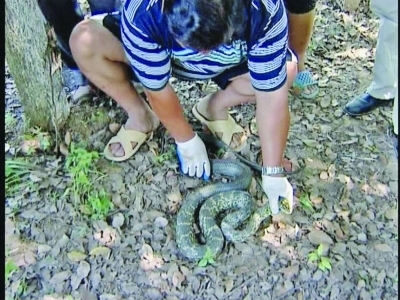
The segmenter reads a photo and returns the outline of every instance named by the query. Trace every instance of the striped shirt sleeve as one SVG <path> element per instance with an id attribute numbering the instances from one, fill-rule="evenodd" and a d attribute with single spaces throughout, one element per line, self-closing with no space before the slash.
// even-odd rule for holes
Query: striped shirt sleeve
<path id="1" fill-rule="evenodd" d="M 135 74 L 138 79 L 145 88 L 151 90 L 160 90 L 166 86 L 171 73 L 171 65 L 170 58 L 166 49 L 160 45 L 147 33 L 152 31 L 146 27 L 146 24 L 140 16 L 134 19 L 134 17 L 142 1 L 131 1 L 123 9 L 121 24 L 121 35 L 122 41 L 126 55 Z"/>
<path id="2" fill-rule="evenodd" d="M 271 18 L 262 22 L 261 31 L 258 39 L 251 47 L 248 56 L 248 63 L 252 85 L 256 90 L 267 91 L 273 91 L 278 89 L 285 84 L 287 78 L 286 63 L 286 57 L 288 38 L 288 24 L 285 10 L 282 0 L 275 1 L 271 0 L 261 0 L 259 9 L 266 9 Z"/>

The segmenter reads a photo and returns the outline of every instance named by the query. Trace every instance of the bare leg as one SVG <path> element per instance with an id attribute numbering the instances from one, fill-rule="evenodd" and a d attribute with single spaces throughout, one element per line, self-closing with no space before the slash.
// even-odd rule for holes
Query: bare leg
<path id="1" fill-rule="evenodd" d="M 83 74 L 95 85 L 116 101 L 128 114 L 128 119 L 125 125 L 126 129 L 131 129 L 146 133 L 155 129 L 159 124 L 159 120 L 144 100 L 139 95 L 133 87 L 128 77 L 127 66 L 128 62 L 125 56 L 122 44 L 112 33 L 95 21 L 89 20 L 84 20 L 75 27 L 70 38 L 70 45 L 73 56 Z M 111 145 L 111 152 L 116 156 L 123 156 L 125 152 L 119 143 L 115 143 Z M 135 143 L 131 146 L 134 147 Z"/>
<path id="2" fill-rule="evenodd" d="M 288 13 L 289 17 L 289 47 L 295 51 L 297 55 L 299 60 L 298 65 L 299 72 L 304 71 L 305 67 L 306 52 L 312 35 L 315 15 L 315 9 L 305 14 L 296 14 Z"/>
<path id="3" fill-rule="evenodd" d="M 220 90 L 216 92 L 210 97 L 205 99 L 199 103 L 198 107 L 199 113 L 209 120 L 226 120 L 228 115 L 228 109 L 233 106 L 236 106 L 243 103 L 256 103 L 255 92 L 250 81 L 250 76 L 248 72 L 247 74 L 241 75 L 232 79 L 232 83 L 224 90 Z M 297 73 L 297 63 L 293 62 L 287 62 L 287 72 L 288 76 L 286 85 L 291 88 Z M 234 135 L 230 147 L 235 148 L 239 146 L 242 142 L 243 136 L 239 133 Z"/>

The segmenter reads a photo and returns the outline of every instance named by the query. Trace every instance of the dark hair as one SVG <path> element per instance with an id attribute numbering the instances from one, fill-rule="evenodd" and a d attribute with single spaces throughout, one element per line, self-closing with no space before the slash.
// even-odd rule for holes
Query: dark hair
<path id="1" fill-rule="evenodd" d="M 229 41 L 234 33 L 236 27 L 243 28 L 243 22 L 244 8 L 243 0 L 165 0 L 164 5 L 164 12 L 167 22 L 168 28 L 170 32 L 176 40 L 185 46 L 201 51 L 206 51 L 214 49 L 223 44 Z"/>

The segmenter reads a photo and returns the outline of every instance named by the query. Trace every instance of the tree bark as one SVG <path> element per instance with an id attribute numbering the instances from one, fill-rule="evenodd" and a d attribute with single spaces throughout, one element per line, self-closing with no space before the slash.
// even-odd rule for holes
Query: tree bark
<path id="1" fill-rule="evenodd" d="M 5 0 L 5 40 L 6 60 L 16 85 L 28 126 L 37 126 L 43 130 L 50 131 L 58 131 L 64 124 L 69 114 L 70 110 L 66 92 L 62 85 L 61 68 L 55 69 L 52 65 L 54 59 L 52 53 L 54 47 L 50 46 L 50 40 L 48 36 L 49 27 L 46 22 L 39 8 L 36 0 Z"/>

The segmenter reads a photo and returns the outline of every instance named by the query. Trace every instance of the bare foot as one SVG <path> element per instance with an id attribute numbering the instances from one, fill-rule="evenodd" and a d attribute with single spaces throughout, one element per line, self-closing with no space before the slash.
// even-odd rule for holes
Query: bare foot
<path id="1" fill-rule="evenodd" d="M 197 108 L 199 113 L 206 119 L 210 121 L 221 120 L 227 120 L 228 116 L 228 110 L 224 110 L 218 111 L 214 110 L 210 107 L 209 102 L 210 97 L 205 98 L 199 102 Z M 237 148 L 245 142 L 246 142 L 247 138 L 247 137 L 244 131 L 240 133 L 234 133 L 230 142 L 229 146 L 234 149 Z M 222 132 L 216 132 L 215 134 L 220 140 L 222 137 Z M 207 130 L 205 131 L 210 131 L 204 124 L 203 127 Z"/>
<path id="2" fill-rule="evenodd" d="M 155 130 L 159 126 L 160 122 L 154 113 L 154 112 L 149 109 L 146 113 L 142 118 L 129 117 L 125 125 L 125 129 L 129 130 L 133 130 L 145 133 L 146 134 L 151 132 Z M 120 143 L 113 143 L 109 145 L 111 153 L 116 157 L 121 157 L 125 155 L 124 149 Z M 132 149 L 136 146 L 137 142 L 131 142 Z"/>

